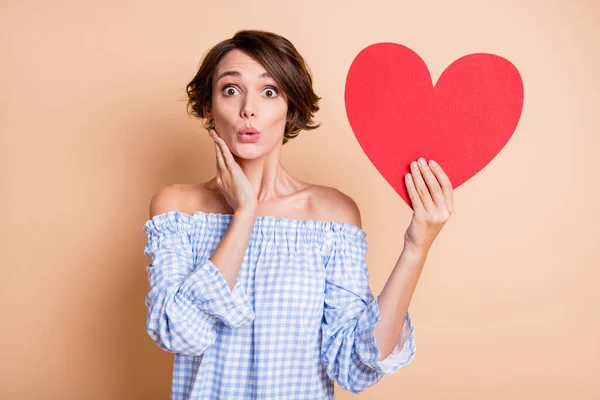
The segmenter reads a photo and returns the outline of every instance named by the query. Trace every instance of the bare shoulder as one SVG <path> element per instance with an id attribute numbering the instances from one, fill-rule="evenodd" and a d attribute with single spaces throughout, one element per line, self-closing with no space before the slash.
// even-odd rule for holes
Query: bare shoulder
<path id="1" fill-rule="evenodd" d="M 152 218 L 157 215 L 172 211 L 188 212 L 197 208 L 197 205 L 203 201 L 204 195 L 204 190 L 202 185 L 179 184 L 173 184 L 162 188 L 155 192 L 150 200 L 149 211 L 149 217 Z"/>
<path id="2" fill-rule="evenodd" d="M 317 204 L 315 208 L 319 210 L 320 217 L 324 220 L 342 222 L 356 226 L 362 229 L 362 221 L 359 206 L 350 196 L 335 188 L 324 186 L 317 186 L 315 198 Z"/>

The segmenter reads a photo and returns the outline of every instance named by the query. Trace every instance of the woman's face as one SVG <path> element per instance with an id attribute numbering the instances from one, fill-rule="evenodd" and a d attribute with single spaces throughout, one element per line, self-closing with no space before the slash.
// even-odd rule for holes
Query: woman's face
<path id="1" fill-rule="evenodd" d="M 240 50 L 235 49 L 228 52 L 221 60 L 216 69 L 212 84 L 212 95 L 211 114 L 215 121 L 215 129 L 219 136 L 226 141 L 232 153 L 242 158 L 249 159 L 263 155 L 276 146 L 281 145 L 286 122 L 287 110 L 287 100 L 275 82 L 260 64 Z M 240 130 L 248 127 L 255 128 L 259 133 L 256 141 L 240 136 Z"/>

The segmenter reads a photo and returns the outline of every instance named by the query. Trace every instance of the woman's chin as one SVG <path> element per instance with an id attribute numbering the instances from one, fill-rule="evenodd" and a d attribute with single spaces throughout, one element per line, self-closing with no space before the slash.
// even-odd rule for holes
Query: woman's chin
<path id="1" fill-rule="evenodd" d="M 236 143 L 233 149 L 230 149 L 233 154 L 238 157 L 244 159 L 254 159 L 260 157 L 262 154 L 261 148 L 257 145 L 252 146 L 246 143 Z"/>

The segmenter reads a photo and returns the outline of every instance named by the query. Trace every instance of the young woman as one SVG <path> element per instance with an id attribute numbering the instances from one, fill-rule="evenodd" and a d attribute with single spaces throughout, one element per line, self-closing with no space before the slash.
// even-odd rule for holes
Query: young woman
<path id="1" fill-rule="evenodd" d="M 144 252 L 150 257 L 147 332 L 163 350 L 176 353 L 170 399 L 333 399 L 333 380 L 345 389 L 357 394 L 412 361 L 415 353 L 414 329 L 407 310 L 430 246 L 453 210 L 451 184 L 439 165 L 414 163 L 406 182 L 415 213 L 404 236 L 404 249 L 381 294 L 374 298 L 369 287 L 366 260 L 367 244 L 357 203 L 337 189 L 304 182 L 291 175 L 280 163 L 281 147 L 301 131 L 316 128 L 312 120 L 319 98 L 312 89 L 312 79 L 303 59 L 287 39 L 265 31 L 242 31 L 211 48 L 187 89 L 192 114 L 206 121 L 205 125 L 214 141 L 218 172 L 212 180 L 196 185 L 172 185 L 159 190 L 150 201 L 150 218 L 142 229 L 149 235 Z"/>

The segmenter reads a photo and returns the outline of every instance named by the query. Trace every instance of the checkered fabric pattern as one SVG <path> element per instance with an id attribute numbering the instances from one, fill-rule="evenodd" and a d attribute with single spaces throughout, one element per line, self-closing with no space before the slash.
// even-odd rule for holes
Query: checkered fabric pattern
<path id="1" fill-rule="evenodd" d="M 334 379 L 344 390 L 359 393 L 412 361 L 416 350 L 413 325 L 407 312 L 402 334 L 392 353 L 382 361 L 375 341 L 374 328 L 380 320 L 378 301 L 371 293 L 366 262 L 367 245 L 365 231 L 351 224 L 333 221 L 299 220 L 261 216 L 257 218 L 234 288 L 230 290 L 223 276 L 210 259 L 232 220 L 233 215 L 196 212 L 192 215 L 171 210 L 147 220 L 142 229 L 149 236 L 143 252 L 151 261 L 147 268 L 150 289 L 144 302 L 148 308 L 146 331 L 154 342 L 164 350 L 175 354 L 171 392 L 171 400 L 196 399 L 334 399 Z"/>

